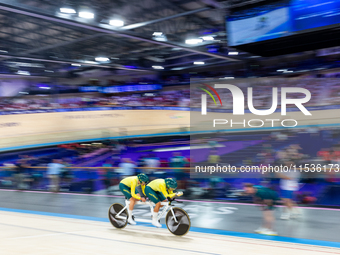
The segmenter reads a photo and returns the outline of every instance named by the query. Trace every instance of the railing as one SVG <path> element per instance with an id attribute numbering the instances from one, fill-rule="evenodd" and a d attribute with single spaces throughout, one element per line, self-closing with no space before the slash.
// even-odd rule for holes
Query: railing
<path id="1" fill-rule="evenodd" d="M 105 139 L 125 138 L 143 136 L 155 136 L 165 134 L 173 134 L 187 132 L 190 130 L 187 126 L 175 125 L 170 124 L 168 125 L 154 125 L 144 126 L 128 127 L 124 127 L 124 131 L 122 132 L 120 127 L 107 128 L 103 129 L 98 129 L 82 130 L 59 132 L 42 133 L 32 134 L 28 134 L 17 136 L 10 136 L 2 137 L 0 141 L 0 151 L 4 148 L 3 150 L 8 150 L 14 147 L 13 149 L 19 149 L 15 146 L 23 146 L 25 147 L 30 146 L 35 147 L 45 145 L 50 145 L 63 144 L 71 142 L 91 141 Z"/>
<path id="2" fill-rule="evenodd" d="M 120 167 L 68 167 L 63 167 L 61 173 L 57 175 L 48 175 L 47 167 L 41 166 L 27 167 L 20 172 L 14 167 L 7 167 L 0 167 L 0 188 L 34 190 L 43 190 L 75 192 L 86 192 L 93 193 L 108 190 L 109 188 L 118 184 L 122 178 L 126 177 L 125 173 L 121 171 Z M 147 173 L 151 179 L 159 178 L 176 177 L 176 171 L 185 172 L 189 178 L 190 168 L 171 168 L 167 167 L 163 168 L 141 167 L 135 167 L 135 174 L 142 172 Z M 50 185 L 59 186 L 57 188 Z"/>
<path id="3" fill-rule="evenodd" d="M 107 195 L 122 196 L 122 194 L 118 187 L 119 181 L 127 175 L 120 171 L 120 167 L 64 167 L 60 175 L 56 176 L 51 176 L 47 174 L 47 167 L 42 166 L 30 167 L 25 168 L 22 172 L 18 173 L 16 168 L 8 167 L 0 167 L 0 189 L 36 191 L 66 192 L 69 193 L 90 193 L 107 196 Z M 222 179 L 210 178 L 197 178 L 189 173 L 195 173 L 195 169 L 188 167 L 179 168 L 163 167 L 151 168 L 153 167 L 136 167 L 134 175 L 141 172 L 147 173 L 150 179 L 163 178 L 167 178 L 171 177 L 177 179 L 179 189 L 184 191 L 184 198 L 193 199 L 222 199 L 244 201 L 251 201 L 251 197 L 247 196 L 242 192 L 244 182 L 250 182 L 256 184 L 262 184 L 263 177 L 271 177 L 262 173 L 256 173 L 252 179 L 239 173 L 230 175 L 226 174 L 222 175 Z M 310 168 L 302 168 L 302 170 L 309 170 L 300 179 L 302 190 L 298 192 L 301 196 L 305 192 L 311 193 L 309 195 L 317 199 L 311 204 L 339 206 L 340 202 L 340 172 L 327 169 L 327 173 L 313 173 Z M 278 179 L 272 179 L 271 187 L 279 191 L 280 187 L 278 183 Z M 238 167 L 235 169 L 239 170 L 242 168 Z M 211 177 L 209 174 L 204 177 Z M 339 196 L 333 193 L 338 192 Z M 312 183 L 308 182 L 313 179 Z"/>
<path id="4" fill-rule="evenodd" d="M 157 178 L 175 178 L 180 182 L 184 182 L 188 183 L 192 182 L 203 183 L 209 180 L 209 178 L 216 177 L 222 178 L 220 182 L 235 182 L 236 179 L 252 178 L 263 179 L 264 177 L 271 178 L 280 178 L 275 173 L 284 173 L 283 170 L 274 169 L 269 172 L 269 167 L 253 165 L 233 167 L 233 171 L 224 171 L 219 173 L 215 172 L 211 174 L 210 172 L 204 173 L 199 171 L 194 167 L 135 167 L 133 175 L 140 173 L 145 173 L 149 176 L 151 180 Z M 65 181 L 68 184 L 73 184 L 85 182 L 90 180 L 96 182 L 100 182 L 105 180 L 110 181 L 111 186 L 119 183 L 121 179 L 127 176 L 123 171 L 121 167 L 106 167 L 102 166 L 96 167 L 86 167 L 81 166 L 77 167 L 63 167 L 61 172 L 58 176 L 61 182 Z M 20 183 L 14 179 L 17 177 L 21 177 L 21 184 L 26 183 L 26 189 L 37 189 L 41 190 L 48 189 L 48 183 L 49 177 L 47 167 L 43 166 L 26 167 L 20 173 L 16 167 L 4 166 L 0 168 L 0 187 L 5 188 L 20 188 Z M 333 166 L 333 168 L 325 167 L 321 164 L 318 168 L 316 162 L 314 171 L 310 165 L 306 167 L 297 165 L 293 170 L 301 173 L 301 179 L 317 179 L 340 178 L 340 172 L 339 167 Z M 93 192 L 106 188 L 102 185 L 93 188 Z M 270 176 L 268 173 L 274 173 Z M 73 190 L 76 192 L 82 190 Z M 205 163 L 209 166 L 212 164 Z M 32 184 L 30 187 L 28 184 Z M 184 186 L 179 188 L 185 188 Z"/>

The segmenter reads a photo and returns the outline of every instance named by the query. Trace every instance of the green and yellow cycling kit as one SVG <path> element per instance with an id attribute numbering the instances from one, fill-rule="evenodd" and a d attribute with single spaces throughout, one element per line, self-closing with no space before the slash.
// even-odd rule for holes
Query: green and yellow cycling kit
<path id="1" fill-rule="evenodd" d="M 133 197 L 139 200 L 142 198 L 136 194 L 135 191 L 136 187 L 141 186 L 142 191 L 145 196 L 145 185 L 142 185 L 138 184 L 138 177 L 136 176 L 131 176 L 133 177 L 128 177 L 123 179 L 120 183 L 120 188 L 122 192 L 126 195 L 130 194 L 130 198 L 132 196 Z M 127 197 L 128 198 L 129 200 L 129 197 Z M 129 187 L 129 191 L 128 189 Z M 127 187 L 124 187 L 125 186 Z"/>
<path id="2" fill-rule="evenodd" d="M 165 180 L 163 179 L 156 179 L 152 181 L 146 186 L 149 187 L 153 190 L 153 191 L 162 193 L 163 194 L 165 198 L 173 198 L 176 194 L 172 192 L 174 191 L 169 190 L 168 191 L 166 187 Z"/>

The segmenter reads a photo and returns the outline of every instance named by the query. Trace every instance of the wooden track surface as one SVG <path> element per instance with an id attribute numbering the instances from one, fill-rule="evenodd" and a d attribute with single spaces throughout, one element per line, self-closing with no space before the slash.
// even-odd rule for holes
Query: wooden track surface
<path id="1" fill-rule="evenodd" d="M 307 255 L 340 254 L 340 249 L 298 244 L 227 236 L 201 233 L 189 232 L 185 237 L 177 237 L 170 234 L 168 230 L 142 226 L 129 226 L 122 230 L 114 229 L 108 222 L 102 222 L 37 215 L 0 211 L 0 254 L 13 255 L 21 254 L 30 255 L 56 255 L 65 254 L 69 255 L 102 254 L 168 254 L 219 254 L 242 255 L 287 255 Z"/>

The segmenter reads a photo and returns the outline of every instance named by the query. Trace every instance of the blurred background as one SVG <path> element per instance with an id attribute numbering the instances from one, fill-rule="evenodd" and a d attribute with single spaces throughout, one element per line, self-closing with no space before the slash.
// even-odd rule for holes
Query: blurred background
<path id="1" fill-rule="evenodd" d="M 0 0 L 0 165 L 0 189 L 62 192 L 109 195 L 121 195 L 117 185 L 122 178 L 143 172 L 154 178 L 175 177 L 186 199 L 250 202 L 251 198 L 241 193 L 244 182 L 266 185 L 281 193 L 280 179 L 268 176 L 190 179 L 190 161 L 236 165 L 284 164 L 291 161 L 297 164 L 340 164 L 340 117 L 338 112 L 340 107 L 339 14 L 340 7 L 338 1 L 324 1 L 203 0 L 117 1 L 95 0 L 36 1 Z M 268 109 L 271 105 L 271 87 L 303 87 L 311 92 L 312 98 L 306 105 L 315 118 L 301 123 L 295 128 L 246 130 L 217 133 L 194 129 L 196 136 L 191 136 L 190 107 L 199 107 L 199 102 L 190 100 L 198 95 L 190 93 L 191 79 L 215 79 L 232 83 L 234 79 L 245 88 L 252 85 L 254 92 L 254 106 L 258 109 Z M 309 172 L 299 175 L 299 187 L 294 194 L 299 204 L 335 207 L 340 206 L 340 176 L 335 172 L 321 174 Z M 231 94 L 224 93 L 227 103 L 220 107 L 209 101 L 208 109 L 229 113 L 232 108 Z M 190 153 L 194 142 L 197 156 L 193 159 Z"/>

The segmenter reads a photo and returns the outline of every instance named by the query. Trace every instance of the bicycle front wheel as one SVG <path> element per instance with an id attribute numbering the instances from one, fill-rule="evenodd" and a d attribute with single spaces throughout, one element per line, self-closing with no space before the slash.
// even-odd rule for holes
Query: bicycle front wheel
<path id="1" fill-rule="evenodd" d="M 122 211 L 124 207 L 123 205 L 118 203 L 115 203 L 111 205 L 108 212 L 108 216 L 111 223 L 115 228 L 122 229 L 127 225 L 128 221 L 127 222 L 128 216 L 128 214 L 126 209 L 123 211 Z M 120 212 L 119 216 L 116 215 Z"/>
<path id="2" fill-rule="evenodd" d="M 188 233 L 189 229 L 190 229 L 191 223 L 190 219 L 187 213 L 181 208 L 176 207 L 171 210 L 169 210 L 166 216 L 166 224 L 169 231 L 173 234 L 177 236 L 182 236 Z M 175 220 L 176 217 L 176 222 Z"/>

